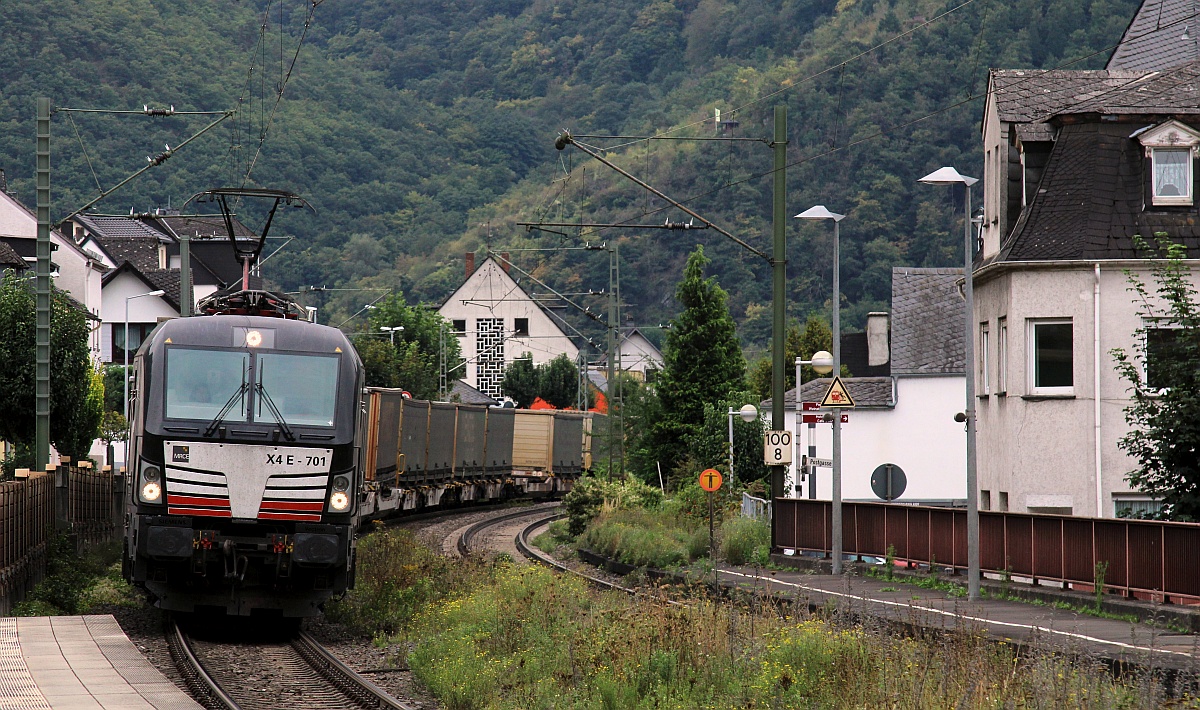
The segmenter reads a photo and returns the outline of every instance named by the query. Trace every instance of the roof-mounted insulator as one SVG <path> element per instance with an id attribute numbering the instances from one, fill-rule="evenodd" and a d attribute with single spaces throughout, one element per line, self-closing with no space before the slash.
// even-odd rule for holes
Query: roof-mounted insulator
<path id="1" fill-rule="evenodd" d="M 151 108 L 144 104 L 143 109 L 143 114 L 150 116 L 172 116 L 176 113 L 173 105 L 168 108 Z"/>
<path id="2" fill-rule="evenodd" d="M 214 294 L 204 299 L 198 304 L 197 313 L 204 315 L 245 315 L 307 320 L 309 314 L 302 306 L 292 299 L 272 292 L 259 290 L 243 290 L 231 293 Z"/>

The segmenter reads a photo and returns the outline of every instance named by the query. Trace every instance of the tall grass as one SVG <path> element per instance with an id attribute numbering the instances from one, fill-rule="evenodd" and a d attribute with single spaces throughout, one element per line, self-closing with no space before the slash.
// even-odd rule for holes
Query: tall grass
<path id="1" fill-rule="evenodd" d="M 354 590 L 341 598 L 332 600 L 325 605 L 325 615 L 333 621 L 343 623 L 369 635 L 392 635 L 404 630 L 419 611 L 459 589 L 468 588 L 482 583 L 491 575 L 487 563 L 473 556 L 463 560 L 452 560 L 435 552 L 419 542 L 410 530 L 391 529 L 366 536 L 358 545 L 357 564 L 358 574 Z"/>
<path id="2" fill-rule="evenodd" d="M 663 569 L 670 569 L 684 566 L 707 553 L 708 541 L 708 529 L 681 527 L 670 517 L 640 509 L 605 510 L 592 522 L 578 539 L 579 546 L 628 564 Z"/>
<path id="3" fill-rule="evenodd" d="M 1053 654 L 1017 654 L 976 634 L 949 634 L 930 639 L 893 636 L 863 627 L 841 627 L 820 618 L 792 618 L 698 599 L 685 608 L 591 590 L 577 579 L 557 576 L 540 568 L 507 566 L 497 569 L 487 582 L 419 610 L 407 633 L 415 646 L 407 658 L 412 668 L 449 710 L 500 708 L 1000 708 L 1152 708 L 1159 698 L 1142 686 L 1114 681 L 1101 668 Z"/>

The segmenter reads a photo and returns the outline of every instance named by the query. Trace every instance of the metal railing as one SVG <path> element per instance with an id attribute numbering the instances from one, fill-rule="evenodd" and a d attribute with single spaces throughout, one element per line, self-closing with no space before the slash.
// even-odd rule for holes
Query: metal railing
<path id="1" fill-rule="evenodd" d="M 1093 589 L 1099 575 L 1104 590 L 1167 602 L 1200 603 L 1200 565 L 1195 564 L 1195 554 L 1200 548 L 1200 524 L 980 511 L 981 571 Z M 847 555 L 882 557 L 892 556 L 899 561 L 963 569 L 967 568 L 966 510 L 873 503 L 843 503 L 843 549 Z M 827 501 L 776 499 L 774 503 L 775 547 L 807 551 L 828 552 L 831 546 L 831 504 Z"/>
<path id="2" fill-rule="evenodd" d="M 770 518 L 770 503 L 766 500 L 752 496 L 747 493 L 743 492 L 741 506 L 741 516 L 756 519 Z"/>

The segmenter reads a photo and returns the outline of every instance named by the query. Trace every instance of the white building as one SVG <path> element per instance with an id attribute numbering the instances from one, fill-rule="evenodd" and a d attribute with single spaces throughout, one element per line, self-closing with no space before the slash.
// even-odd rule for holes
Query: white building
<path id="1" fill-rule="evenodd" d="M 900 502 L 960 503 L 965 499 L 966 443 L 964 425 L 954 421 L 955 414 L 963 411 L 965 396 L 963 329 L 965 307 L 956 285 L 962 280 L 962 269 L 895 267 L 892 276 L 892 305 L 890 331 L 890 353 L 872 353 L 873 362 L 890 359 L 889 376 L 842 378 L 856 406 L 845 411 L 849 421 L 842 424 L 842 499 L 880 501 L 871 488 L 871 477 L 876 468 L 888 464 L 900 467 L 908 481 Z M 826 459 L 832 458 L 832 424 L 800 425 L 798 438 L 794 388 L 785 395 L 787 429 L 793 432 L 798 454 L 808 454 L 811 432 L 815 435 L 816 457 Z M 797 481 L 795 464 L 788 469 L 786 489 L 793 496 L 830 500 L 832 488 L 832 468 L 818 468 L 815 496 L 809 480 Z M 801 402 L 821 402 L 832 380 L 820 379 L 805 383 L 800 390 Z M 888 339 L 874 336 L 873 330 L 886 328 L 881 317 L 868 324 L 868 341 L 876 348 Z"/>
<path id="2" fill-rule="evenodd" d="M 1129 404 L 1129 384 L 1118 377 L 1111 349 L 1134 353 L 1135 331 L 1154 322 L 1143 318 L 1128 289 L 1127 269 L 1152 285 L 1148 262 L 1135 251 L 1134 237 L 1163 233 L 1195 254 L 1200 244 L 1194 181 L 1200 138 L 1200 70 L 1195 43 L 1181 41 L 1179 28 L 1156 30 L 1159 17 L 1184 17 L 1195 11 L 1181 0 L 1146 0 L 1104 70 L 1072 71 L 992 70 L 982 127 L 985 164 L 982 248 L 974 272 L 978 410 L 980 508 L 1110 517 L 1127 508 L 1146 509 L 1154 503 L 1132 491 L 1124 479 L 1135 463 L 1117 445 L 1129 429 L 1122 410 Z"/>
<path id="3" fill-rule="evenodd" d="M 575 361 L 579 350 L 559 324 L 562 320 L 551 315 L 547 307 L 530 296 L 496 259 L 489 257 L 476 269 L 474 265 L 474 254 L 468 253 L 466 261 L 465 282 L 440 306 L 439 313 L 452 323 L 452 328 L 460 343 L 465 372 L 450 373 L 487 395 L 496 398 L 500 397 L 505 368 L 524 353 L 530 353 L 535 364 L 544 364 L 562 354 Z"/>
<path id="4" fill-rule="evenodd" d="M 626 328 L 622 332 L 616 346 L 615 366 L 619 371 L 631 373 L 635 379 L 645 382 L 653 382 L 657 373 L 662 370 L 664 360 L 661 352 L 638 328 Z M 596 368 L 603 376 L 607 371 L 607 353 L 600 360 Z"/>
<path id="5" fill-rule="evenodd" d="M 52 282 L 55 287 L 64 291 L 85 308 L 93 318 L 98 319 L 101 314 L 101 299 L 102 277 L 107 269 L 97 256 L 87 252 L 57 231 L 51 230 L 51 261 Z M 0 189 L 0 240 L 12 248 L 28 265 L 31 272 L 36 268 L 37 219 L 35 214 L 6 192 Z M 88 341 L 93 358 L 98 360 L 101 350 L 101 340 L 99 330 L 94 328 Z"/>

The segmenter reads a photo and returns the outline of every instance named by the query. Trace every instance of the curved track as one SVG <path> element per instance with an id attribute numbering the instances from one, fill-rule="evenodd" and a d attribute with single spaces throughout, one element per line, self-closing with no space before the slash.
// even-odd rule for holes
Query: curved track
<path id="1" fill-rule="evenodd" d="M 413 710 L 409 706 L 392 697 L 339 661 L 314 639 L 303 632 L 262 641 L 198 640 L 173 621 L 169 633 L 172 657 L 196 697 L 208 707 L 217 710 L 236 710 L 258 708 L 285 708 L 289 710 L 324 710 L 332 708 L 378 708 L 392 710 Z"/>

